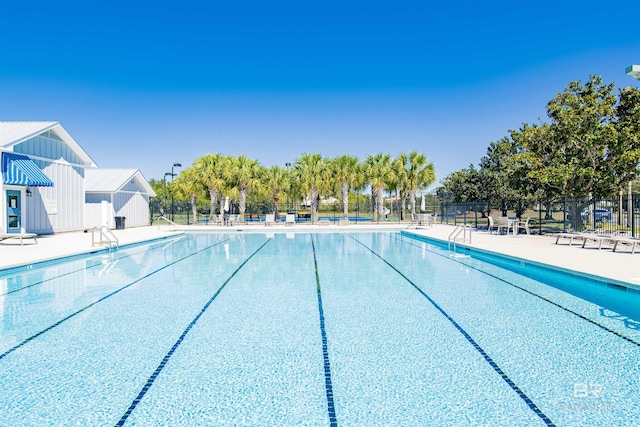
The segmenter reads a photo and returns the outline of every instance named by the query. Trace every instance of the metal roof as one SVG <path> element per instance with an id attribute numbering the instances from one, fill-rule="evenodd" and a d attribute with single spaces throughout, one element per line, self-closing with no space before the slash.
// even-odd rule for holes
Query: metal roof
<path id="1" fill-rule="evenodd" d="M 50 130 L 52 131 L 78 155 L 84 162 L 86 166 L 96 167 L 97 166 L 91 158 L 58 122 L 48 121 L 31 121 L 27 122 L 0 122 L 0 147 L 10 151 L 16 145 L 41 134 Z"/>
<path id="2" fill-rule="evenodd" d="M 85 192 L 90 193 L 115 193 L 119 191 L 133 179 L 137 180 L 144 189 L 146 194 L 154 198 L 156 195 L 152 188 L 142 174 L 138 169 L 116 169 L 94 168 L 87 168 L 85 171 Z"/>

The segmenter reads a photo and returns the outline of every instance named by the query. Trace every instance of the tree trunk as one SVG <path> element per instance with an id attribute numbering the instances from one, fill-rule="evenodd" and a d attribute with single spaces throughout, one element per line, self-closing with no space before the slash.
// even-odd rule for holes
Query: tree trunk
<path id="1" fill-rule="evenodd" d="M 416 205 L 415 195 L 415 191 L 411 190 L 408 193 L 409 200 L 410 206 L 412 222 L 416 220 L 415 204 Z"/>
<path id="2" fill-rule="evenodd" d="M 216 205 L 218 194 L 217 190 L 213 187 L 209 187 L 210 203 L 210 209 L 209 220 L 213 222 L 216 209 Z"/>
<path id="3" fill-rule="evenodd" d="M 377 201 L 378 214 L 380 218 L 384 219 L 384 189 L 385 188 L 382 187 L 378 188 L 378 192 L 377 196 L 378 202 Z"/>
<path id="4" fill-rule="evenodd" d="M 192 212 L 193 216 L 194 223 L 197 223 L 197 207 L 196 196 L 197 195 L 193 194 L 190 196 Z"/>
<path id="5" fill-rule="evenodd" d="M 277 193 L 273 194 L 274 210 L 274 217 L 277 222 L 279 218 L 279 205 L 278 207 L 279 201 L 279 195 L 280 194 Z"/>
<path id="6" fill-rule="evenodd" d="M 348 220 L 348 191 L 349 187 L 348 182 L 344 181 L 341 185 L 342 196 L 343 202 L 343 216 L 345 220 Z"/>
<path id="7" fill-rule="evenodd" d="M 246 188 L 240 188 L 239 205 L 239 212 L 243 217 L 246 209 Z"/>
<path id="8" fill-rule="evenodd" d="M 311 210 L 312 210 L 311 216 L 312 224 L 313 224 L 317 221 L 318 215 L 319 190 L 317 187 L 312 187 L 310 193 Z"/>

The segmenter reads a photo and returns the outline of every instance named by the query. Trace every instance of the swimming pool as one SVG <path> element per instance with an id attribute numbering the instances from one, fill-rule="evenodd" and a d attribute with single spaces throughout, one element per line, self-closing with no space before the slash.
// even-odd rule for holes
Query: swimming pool
<path id="1" fill-rule="evenodd" d="M 438 245 L 393 232 L 365 233 L 195 234 L 124 248 L 112 254 L 103 253 L 0 272 L 0 426 L 40 425 L 320 425 L 457 425 L 461 426 L 518 425 L 614 426 L 635 425 L 640 417 L 640 319 L 636 317 L 640 294 L 586 283 L 594 294 L 607 294 L 616 311 L 537 280 L 462 254 L 452 254 Z"/>

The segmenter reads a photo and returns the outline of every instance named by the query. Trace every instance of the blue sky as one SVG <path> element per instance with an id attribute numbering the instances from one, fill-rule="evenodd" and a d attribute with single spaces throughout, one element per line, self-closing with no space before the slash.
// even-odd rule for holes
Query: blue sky
<path id="1" fill-rule="evenodd" d="M 639 1 L 442 1 L 209 1 L 30 1 L 0 0 L 0 120 L 58 120 L 101 167 L 138 167 L 147 178 L 161 179 L 175 161 L 188 167 L 199 155 L 216 152 L 254 157 L 267 166 L 292 162 L 303 152 L 319 152 L 327 157 L 350 153 L 362 159 L 368 154 L 422 151 L 435 164 L 438 179 L 480 160 L 488 145 L 522 124 L 545 119 L 545 104 L 569 83 L 596 74 L 620 87 L 639 85 L 623 73 L 626 66 L 640 63 Z"/>

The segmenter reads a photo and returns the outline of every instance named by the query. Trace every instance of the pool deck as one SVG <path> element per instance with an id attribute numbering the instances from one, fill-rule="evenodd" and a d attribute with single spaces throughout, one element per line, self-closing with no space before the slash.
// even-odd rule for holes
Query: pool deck
<path id="1" fill-rule="evenodd" d="M 541 263 L 590 275 L 598 276 L 626 284 L 628 287 L 640 290 L 640 249 L 633 254 L 624 246 L 614 253 L 609 244 L 604 244 L 600 251 L 592 243 L 583 249 L 581 241 L 570 246 L 567 239 L 563 239 L 556 245 L 554 236 L 501 235 L 489 234 L 485 231 L 473 231 L 471 243 L 458 241 L 459 245 Z M 164 238 L 187 231 L 236 232 L 263 232 L 267 233 L 323 231 L 348 232 L 378 230 L 405 230 L 412 233 L 441 240 L 446 242 L 454 227 L 449 225 L 437 224 L 431 227 L 408 227 L 408 224 L 370 224 L 347 225 L 349 226 L 303 224 L 291 226 L 278 225 L 266 227 L 262 224 L 235 225 L 230 227 L 218 226 L 155 226 L 132 228 L 113 231 L 121 246 L 153 239 Z M 0 269 L 30 264 L 60 257 L 105 250 L 104 246 L 92 245 L 92 232 L 69 232 L 37 237 L 37 244 L 32 240 L 25 240 L 21 247 L 19 239 L 0 240 Z"/>

